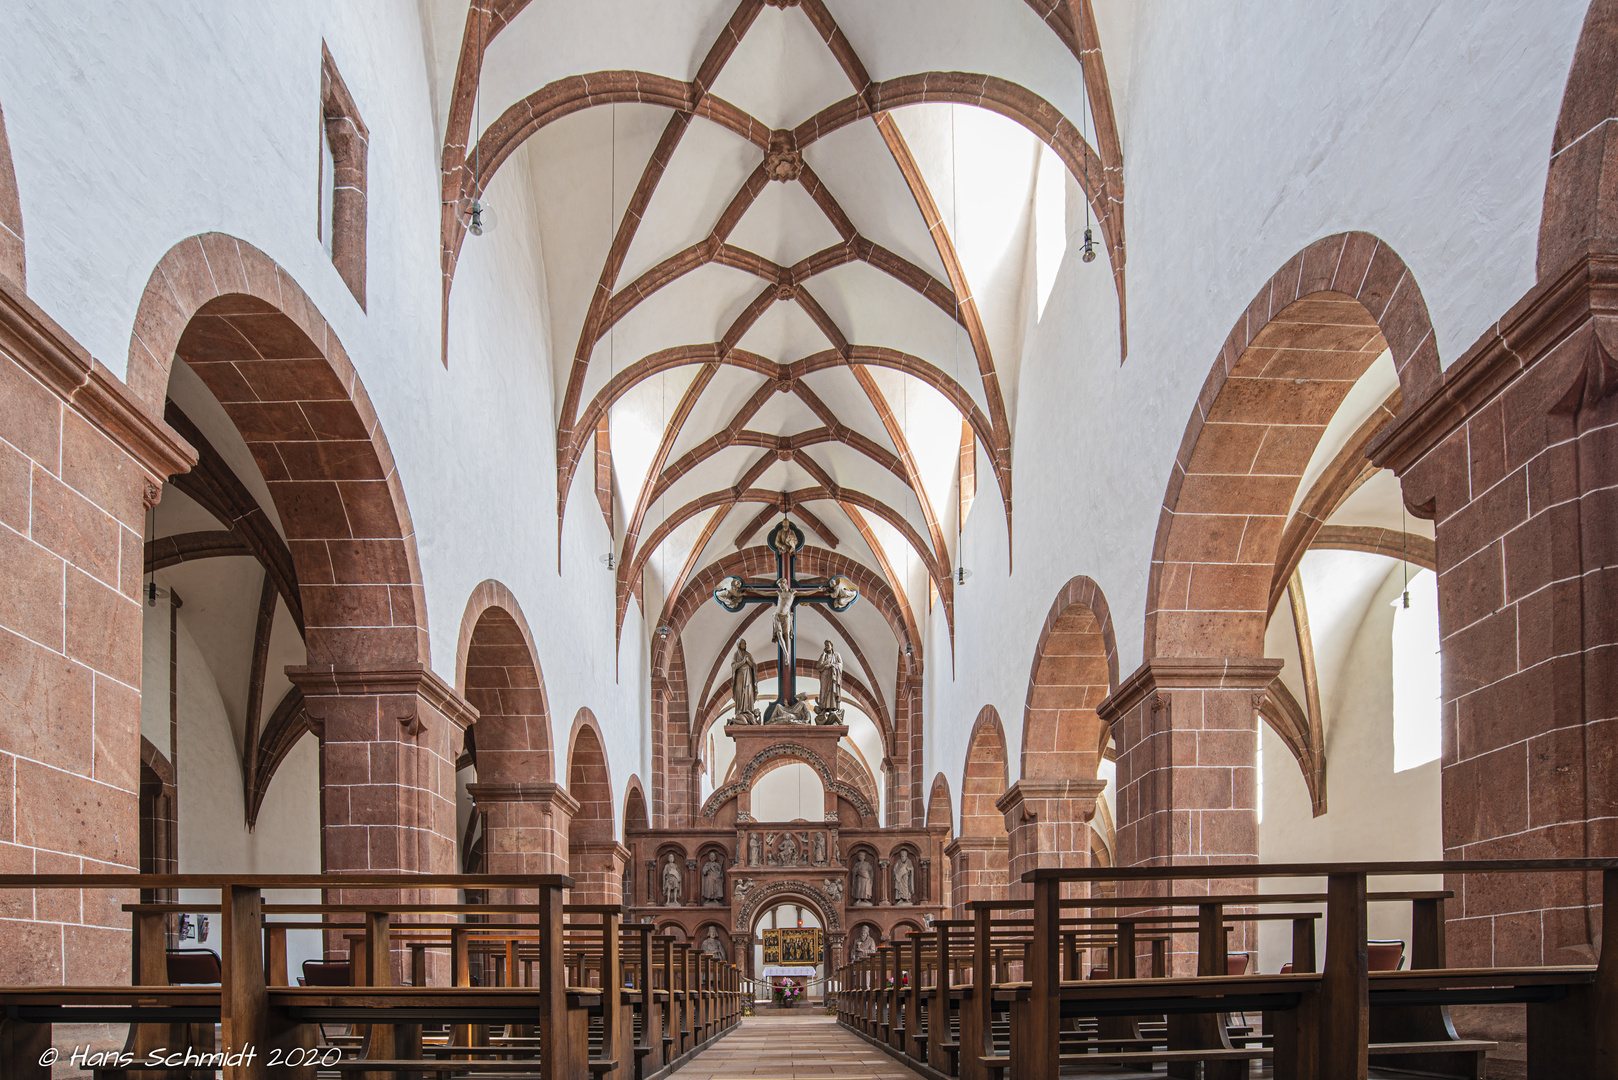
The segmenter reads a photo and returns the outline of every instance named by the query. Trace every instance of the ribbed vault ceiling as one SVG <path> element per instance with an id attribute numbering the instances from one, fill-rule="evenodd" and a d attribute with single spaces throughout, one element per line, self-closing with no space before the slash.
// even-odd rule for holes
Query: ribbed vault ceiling
<path id="1" fill-rule="evenodd" d="M 559 519 L 574 483 L 612 491 L 599 499 L 614 538 L 619 622 L 639 597 L 651 626 L 671 625 L 670 638 L 654 638 L 654 670 L 682 638 L 694 696 L 739 633 L 765 639 L 763 624 L 685 599 L 720 561 L 761 544 L 766 526 L 785 511 L 802 524 L 811 545 L 866 569 L 888 588 L 842 616 L 804 618 L 802 632 L 832 638 L 885 715 L 900 662 L 920 670 L 922 625 L 936 596 L 951 624 L 959 515 L 979 482 L 1012 527 L 1011 427 L 1022 341 L 1034 319 L 1034 193 L 1054 173 L 1081 232 L 1086 207 L 1123 298 L 1122 174 L 1092 17 L 1079 0 L 604 0 L 567 4 L 489 0 L 465 12 L 453 77 L 443 70 L 445 308 L 466 236 L 460 208 L 503 168 L 521 167 L 532 190 L 556 385 Z"/>

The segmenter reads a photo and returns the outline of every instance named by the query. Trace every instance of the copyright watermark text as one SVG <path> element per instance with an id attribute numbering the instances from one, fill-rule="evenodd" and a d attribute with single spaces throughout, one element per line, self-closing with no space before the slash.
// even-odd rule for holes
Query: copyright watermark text
<path id="1" fill-rule="evenodd" d="M 88 1046 L 72 1047 L 67 1063 L 80 1069 L 177 1068 L 217 1069 L 249 1066 L 259 1057 L 259 1049 L 250 1046 L 237 1050 L 201 1050 L 192 1047 L 178 1048 L 161 1047 L 141 1056 L 121 1050 L 96 1050 Z M 266 1067 L 319 1065 L 329 1067 L 341 1060 L 342 1054 L 338 1047 L 278 1048 L 270 1050 L 264 1061 Z M 62 1052 L 52 1046 L 41 1054 L 39 1064 L 48 1067 L 61 1060 Z"/>

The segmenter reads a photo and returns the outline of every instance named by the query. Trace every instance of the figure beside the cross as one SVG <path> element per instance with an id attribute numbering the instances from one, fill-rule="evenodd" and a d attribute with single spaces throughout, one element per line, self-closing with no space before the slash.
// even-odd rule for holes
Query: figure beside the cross
<path id="1" fill-rule="evenodd" d="M 777 569 L 773 586 L 749 585 L 736 576 L 725 577 L 714 591 L 715 600 L 729 612 L 739 612 L 746 604 L 774 604 L 771 637 L 777 649 L 778 698 L 763 711 L 761 723 L 841 723 L 841 701 L 818 702 L 813 719 L 807 703 L 799 700 L 796 691 L 796 651 L 795 612 L 800 603 L 825 604 L 834 612 L 846 611 L 858 598 L 858 590 L 847 576 L 835 576 L 817 585 L 801 585 L 796 576 L 796 560 L 804 541 L 802 532 L 786 518 L 768 535 L 767 544 L 776 556 Z M 737 702 L 737 721 L 747 723 L 753 714 L 750 702 Z M 841 660 L 827 641 L 827 647 L 835 661 L 837 698 L 841 689 Z M 823 654 L 820 666 L 824 685 L 827 660 Z M 738 644 L 738 657 L 745 657 L 745 641 Z"/>

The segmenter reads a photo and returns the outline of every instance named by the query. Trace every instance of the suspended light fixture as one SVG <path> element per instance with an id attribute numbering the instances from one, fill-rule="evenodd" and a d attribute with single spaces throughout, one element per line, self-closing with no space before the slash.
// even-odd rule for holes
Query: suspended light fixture
<path id="1" fill-rule="evenodd" d="M 967 580 L 972 576 L 972 572 L 963 566 L 957 568 L 955 576 L 957 585 L 964 585 Z"/>
<path id="2" fill-rule="evenodd" d="M 610 571 L 616 570 L 616 560 L 614 552 L 610 551 L 599 557 L 599 561 Z"/>
<path id="3" fill-rule="evenodd" d="M 469 197 L 461 199 L 461 217 L 468 232 L 475 236 L 481 236 L 494 228 L 498 220 L 494 208 L 487 200 L 477 197 Z"/>
<path id="4" fill-rule="evenodd" d="M 667 624 L 660 624 L 656 630 L 657 636 L 661 639 L 666 639 L 672 632 L 672 628 Z"/>
<path id="5" fill-rule="evenodd" d="M 1081 258 L 1084 263 L 1091 263 L 1097 258 L 1096 254 L 1092 228 L 1087 226 L 1084 233 Z"/>
<path id="6" fill-rule="evenodd" d="M 1091 126 L 1089 120 L 1091 115 L 1088 86 L 1086 86 L 1086 98 L 1084 110 L 1081 118 L 1084 124 L 1084 130 L 1081 134 L 1085 147 L 1084 167 L 1085 173 L 1083 194 L 1086 212 L 1086 225 L 1083 237 L 1081 260 L 1088 265 L 1096 259 L 1096 255 L 1093 231 L 1090 224 L 1091 198 L 1089 187 L 1089 134 Z M 1084 48 L 1083 20 L 1079 19 L 1078 28 L 1081 54 Z"/>

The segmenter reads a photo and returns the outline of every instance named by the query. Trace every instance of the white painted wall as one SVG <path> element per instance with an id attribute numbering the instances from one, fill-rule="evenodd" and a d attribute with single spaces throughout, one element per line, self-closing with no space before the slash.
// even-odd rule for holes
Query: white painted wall
<path id="1" fill-rule="evenodd" d="M 958 792 L 971 724 L 984 704 L 995 705 L 1004 722 L 1016 779 L 1025 692 L 1039 630 L 1058 589 L 1075 574 L 1088 574 L 1102 587 L 1113 613 L 1122 676 L 1140 664 L 1150 554 L 1169 473 L 1199 391 L 1225 338 L 1254 295 L 1286 260 L 1317 238 L 1347 229 L 1375 233 L 1398 251 L 1419 281 L 1435 326 L 1442 363 L 1451 363 L 1532 285 L 1540 212 L 1553 129 L 1585 9 L 1583 0 L 1546 3 L 1383 0 L 1334 8 L 1258 1 L 1175 6 L 1135 5 L 1125 32 L 1115 4 L 1104 9 L 1103 39 L 1130 48 L 1108 66 L 1129 73 L 1123 126 L 1128 230 L 1129 357 L 1119 366 L 1116 297 L 1105 257 L 1085 266 L 1071 244 L 1042 317 L 1025 346 L 1014 435 L 1015 571 L 1008 572 L 1006 525 L 984 456 L 978 458 L 979 496 L 965 526 L 962 560 L 975 574 L 957 593 L 954 671 L 940 612 L 928 621 L 926 782 L 941 769 Z"/>
<path id="2" fill-rule="evenodd" d="M 1321 697 L 1326 726 L 1328 813 L 1315 819 L 1301 772 L 1286 745 L 1267 725 L 1262 727 L 1264 772 L 1262 822 L 1259 829 L 1259 857 L 1264 862 L 1435 860 L 1442 859 L 1442 811 L 1438 760 L 1395 774 L 1393 750 L 1392 654 L 1393 607 L 1403 585 L 1397 562 L 1363 554 L 1386 572 L 1370 576 L 1370 587 L 1354 623 L 1326 636 L 1325 646 L 1342 654 Z M 1371 938 L 1410 940 L 1409 904 L 1371 904 L 1368 927 Z M 1291 958 L 1290 925 L 1278 922 L 1260 925 L 1259 970 L 1273 973 Z M 1373 880 L 1370 890 L 1442 889 L 1442 876 Z M 1261 880 L 1260 891 L 1281 892 L 1324 890 L 1324 879 Z M 1325 919 L 1317 925 L 1317 956 L 1324 956 Z"/>

